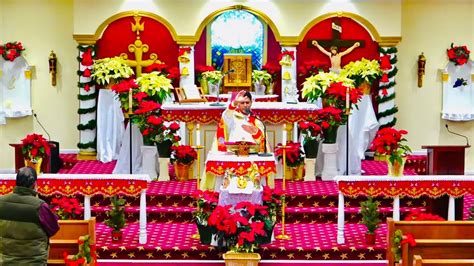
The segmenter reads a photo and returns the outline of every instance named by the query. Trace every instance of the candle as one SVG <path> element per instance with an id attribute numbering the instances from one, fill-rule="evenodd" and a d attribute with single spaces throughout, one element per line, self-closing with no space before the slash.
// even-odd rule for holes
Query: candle
<path id="1" fill-rule="evenodd" d="M 286 123 L 283 124 L 282 140 L 282 144 L 285 146 L 286 146 L 287 138 Z"/>
<path id="2" fill-rule="evenodd" d="M 350 102 L 349 91 L 349 87 L 347 87 L 346 92 L 346 110 L 350 109 Z"/>
<path id="3" fill-rule="evenodd" d="M 201 136 L 200 131 L 200 126 L 201 125 L 197 124 L 196 129 L 196 146 L 200 146 L 200 134 Z"/>
<path id="4" fill-rule="evenodd" d="M 130 88 L 129 91 L 129 114 L 132 114 L 133 113 L 132 109 L 133 111 L 133 97 L 132 88 Z"/>

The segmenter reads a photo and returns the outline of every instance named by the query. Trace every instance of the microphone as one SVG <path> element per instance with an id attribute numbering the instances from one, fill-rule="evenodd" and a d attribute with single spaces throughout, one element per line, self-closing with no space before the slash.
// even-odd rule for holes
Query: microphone
<path id="1" fill-rule="evenodd" d="M 467 136 L 457 133 L 454 132 L 449 129 L 448 124 L 445 124 L 445 126 L 448 132 L 455 135 L 460 136 L 466 139 L 466 145 L 469 146 L 470 146 L 469 144 L 469 140 Z"/>
<path id="2" fill-rule="evenodd" d="M 228 71 L 224 73 L 224 76 L 230 73 L 234 73 L 235 71 L 235 69 L 232 69 L 228 70 Z"/>
<path id="3" fill-rule="evenodd" d="M 36 113 L 33 110 L 33 115 L 35 118 L 37 122 L 41 127 L 47 135 L 48 137 L 48 141 L 50 141 L 51 140 L 50 135 L 43 125 L 41 123 L 38 118 Z"/>
<path id="4" fill-rule="evenodd" d="M 253 116 L 257 119 L 263 124 L 264 130 L 264 151 L 258 153 L 258 156 L 263 157 L 268 157 L 273 156 L 273 154 L 268 152 L 267 151 L 267 140 L 266 127 L 265 123 L 261 120 L 259 116 L 255 115 L 249 108 L 246 108 L 246 110 L 248 109 L 249 113 L 248 114 Z"/>

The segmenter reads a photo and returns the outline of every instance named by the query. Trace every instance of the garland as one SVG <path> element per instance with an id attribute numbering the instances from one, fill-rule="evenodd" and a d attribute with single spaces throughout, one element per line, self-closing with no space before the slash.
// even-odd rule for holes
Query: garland
<path id="1" fill-rule="evenodd" d="M 394 89 L 389 92 L 389 88 L 390 89 L 395 87 L 396 83 L 394 79 L 398 71 L 397 67 L 393 65 L 398 62 L 397 56 L 396 54 L 398 51 L 396 47 L 392 47 L 388 48 L 380 48 L 379 50 L 381 57 L 390 56 L 389 60 L 385 62 L 388 67 L 385 69 L 383 71 L 387 78 L 387 82 L 380 82 L 378 90 L 378 94 L 375 99 L 379 107 L 380 111 L 382 105 L 389 108 L 385 108 L 380 112 L 376 115 L 380 123 L 385 117 L 385 120 L 391 116 L 395 115 L 398 111 L 398 107 L 395 105 L 394 100 L 396 96 Z M 397 120 L 394 116 L 391 120 L 387 121 L 380 125 L 380 129 L 395 126 Z"/>
<path id="2" fill-rule="evenodd" d="M 74 255 L 70 255 L 69 256 L 67 252 L 62 253 L 65 261 L 65 265 L 71 266 L 88 264 L 87 265 L 94 263 L 95 265 L 97 262 L 97 257 L 96 248 L 95 244 L 91 244 L 90 242 L 90 238 L 89 234 L 84 236 L 80 236 L 78 241 L 79 247 L 79 251 L 78 253 Z"/>
<path id="3" fill-rule="evenodd" d="M 0 43 L 0 53 L 4 59 L 13 62 L 17 57 L 21 56 L 23 50 L 24 52 L 25 48 L 23 47 L 21 42 L 7 42 L 6 44 L 2 45 Z"/>
<path id="4" fill-rule="evenodd" d="M 80 91 L 77 97 L 79 101 L 89 101 L 97 98 L 98 93 L 94 89 L 92 93 L 87 93 L 94 88 L 95 83 L 90 78 L 92 73 L 91 69 L 93 62 L 93 58 L 96 56 L 95 45 L 78 45 L 77 48 L 79 52 L 79 56 L 77 58 L 81 68 L 76 72 L 79 77 L 79 81 L 77 85 Z M 85 123 L 76 125 L 79 131 L 92 130 L 96 129 L 97 123 L 96 119 L 91 119 Z M 95 149 L 97 141 L 95 138 L 93 141 L 87 142 L 79 142 L 76 146 L 80 149 Z M 77 112 L 80 116 L 81 115 L 92 113 L 98 109 L 96 105 L 89 108 L 79 108 Z M 80 81 L 85 79 L 89 81 Z"/>

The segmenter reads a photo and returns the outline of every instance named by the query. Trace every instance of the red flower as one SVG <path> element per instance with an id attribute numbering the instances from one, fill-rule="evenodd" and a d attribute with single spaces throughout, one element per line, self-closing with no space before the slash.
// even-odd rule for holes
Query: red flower
<path id="1" fill-rule="evenodd" d="M 153 125 L 159 125 L 163 123 L 163 119 L 162 118 L 155 115 L 152 115 L 147 118 L 147 122 Z"/>
<path id="2" fill-rule="evenodd" d="M 178 123 L 174 122 L 172 123 L 171 123 L 169 127 L 172 131 L 176 131 L 180 129 L 180 127 Z"/>
<path id="3" fill-rule="evenodd" d="M 49 155 L 50 151 L 50 147 L 48 142 L 47 141 L 42 135 L 33 133 L 26 136 L 22 141 L 22 152 L 25 158 L 33 159 L 37 159 L 46 156 L 44 155 Z"/>
<path id="4" fill-rule="evenodd" d="M 139 102 L 141 102 L 144 98 L 148 97 L 148 94 L 144 92 L 140 91 L 138 92 L 134 95 L 133 94 L 133 98 L 137 100 Z"/>
<path id="5" fill-rule="evenodd" d="M 150 101 L 141 101 L 139 105 L 139 109 L 138 109 L 133 113 L 136 114 L 141 114 L 153 111 L 154 110 L 161 108 L 161 105 L 158 103 Z"/>

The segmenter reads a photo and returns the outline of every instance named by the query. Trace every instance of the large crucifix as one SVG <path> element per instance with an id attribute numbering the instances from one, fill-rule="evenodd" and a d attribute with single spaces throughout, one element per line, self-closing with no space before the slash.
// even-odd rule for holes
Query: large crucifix
<path id="1" fill-rule="evenodd" d="M 143 43 L 140 39 L 140 31 L 144 31 L 144 23 L 140 23 L 141 16 L 134 16 L 135 24 L 132 24 L 132 31 L 136 32 L 137 36 L 135 42 L 128 46 L 128 51 L 134 53 L 135 60 L 129 60 L 127 54 L 125 53 L 120 54 L 120 58 L 121 57 L 126 60 L 126 62 L 130 67 L 134 67 L 136 69 L 135 73 L 137 78 L 141 76 L 142 70 L 143 67 L 147 67 L 151 65 L 156 62 L 157 63 L 162 63 L 158 59 L 157 53 L 151 53 L 148 60 L 143 60 L 143 54 L 149 52 L 149 46 Z"/>
<path id="2" fill-rule="evenodd" d="M 312 48 L 315 47 L 329 57 L 331 61 L 331 70 L 336 72 L 340 71 L 341 67 L 341 60 L 342 56 L 349 54 L 353 50 L 358 47 L 364 47 L 364 40 L 341 40 L 340 36 L 342 32 L 341 22 L 340 18 L 336 17 L 332 21 L 331 25 L 332 31 L 332 39 L 328 40 L 316 40 L 312 39 L 308 40 L 308 47 Z M 337 50 L 340 48 L 349 48 L 344 51 L 340 52 Z M 328 49 L 324 49 L 327 47 Z"/>

